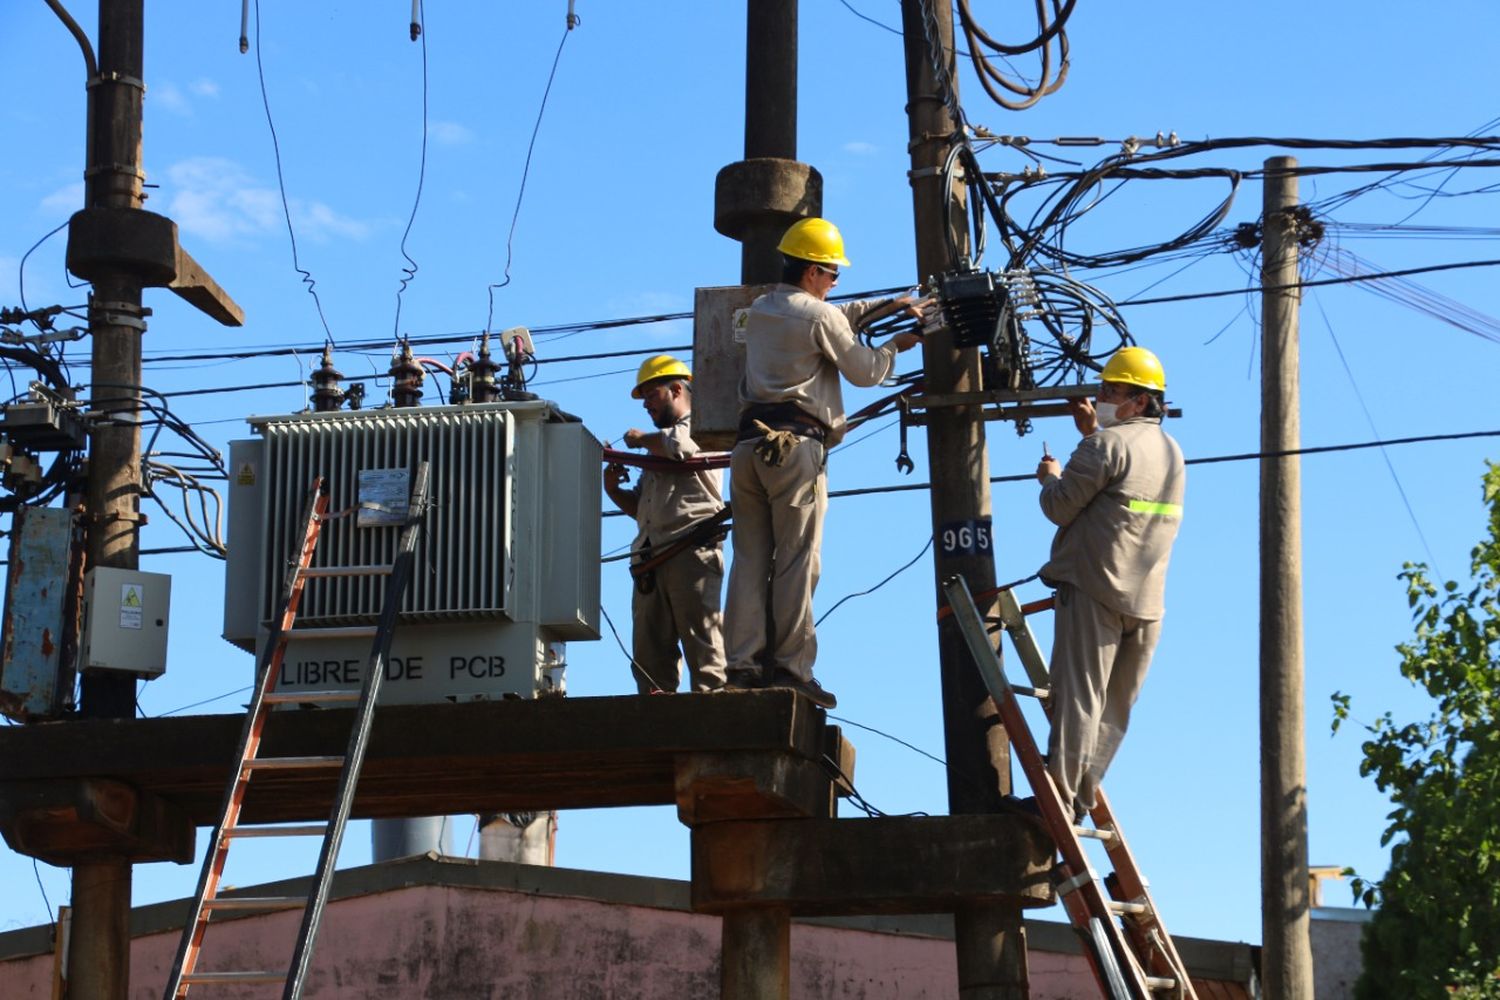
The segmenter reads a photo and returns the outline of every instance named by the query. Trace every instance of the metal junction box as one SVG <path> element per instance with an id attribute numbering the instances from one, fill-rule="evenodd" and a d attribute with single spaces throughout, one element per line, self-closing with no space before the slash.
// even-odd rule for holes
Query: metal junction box
<path id="1" fill-rule="evenodd" d="M 21 507 L 15 512 L 9 556 L 3 623 L 3 672 L 0 676 L 0 714 L 23 722 L 62 714 L 72 703 L 74 675 L 70 664 L 63 661 L 69 605 L 67 597 L 75 519 L 68 509 Z"/>
<path id="2" fill-rule="evenodd" d="M 775 289 L 774 285 L 703 287 L 695 290 L 693 345 L 693 407 L 692 436 L 702 449 L 709 450 L 727 450 L 733 448 L 738 432 L 740 403 L 739 392 L 745 364 L 744 327 L 745 311 L 759 296 Z"/>
<path id="3" fill-rule="evenodd" d="M 166 665 L 171 579 L 169 575 L 97 566 L 85 575 L 83 621 L 79 668 L 84 671 L 121 672 L 150 678 L 164 674 Z"/>
<path id="4" fill-rule="evenodd" d="M 283 577 L 301 528 L 302 509 L 315 476 L 325 478 L 332 512 L 350 511 L 325 523 L 312 564 L 316 567 L 390 564 L 401 530 L 398 516 L 384 516 L 403 505 L 417 462 L 429 461 L 432 505 L 424 517 L 412 584 L 402 604 L 380 699 L 385 704 L 528 697 L 561 687 L 561 643 L 573 639 L 598 639 L 601 447 L 582 425 L 545 400 L 432 407 L 406 407 L 251 418 L 260 438 L 231 443 L 224 638 L 242 648 L 263 653 Z M 329 690 L 358 687 L 370 650 L 369 638 L 306 638 L 289 642 L 277 690 Z M 385 576 L 309 579 L 298 614 L 297 628 L 374 625 L 384 597 Z"/>

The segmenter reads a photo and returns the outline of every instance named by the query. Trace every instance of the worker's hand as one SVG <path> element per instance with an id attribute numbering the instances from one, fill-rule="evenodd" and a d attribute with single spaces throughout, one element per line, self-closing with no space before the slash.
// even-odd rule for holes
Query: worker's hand
<path id="1" fill-rule="evenodd" d="M 629 471 L 622 463 L 610 463 L 604 469 L 604 484 L 607 490 L 618 490 L 629 480 Z"/>
<path id="2" fill-rule="evenodd" d="M 1098 428 L 1097 418 L 1092 401 L 1086 398 L 1074 398 L 1067 401 L 1068 409 L 1081 435 L 1085 437 L 1092 435 Z"/>
<path id="3" fill-rule="evenodd" d="M 922 338 L 919 334 L 909 331 L 903 331 L 893 336 L 890 342 L 896 345 L 897 354 L 903 352 L 921 342 Z"/>
<path id="4" fill-rule="evenodd" d="M 921 320 L 924 315 L 923 311 L 928 301 L 927 299 L 920 299 L 909 296 L 903 296 L 893 300 L 896 305 L 903 307 L 900 311 L 913 318 Z"/>
<path id="5" fill-rule="evenodd" d="M 1048 479 L 1060 476 L 1061 472 L 1061 465 L 1056 459 L 1046 455 L 1038 465 L 1036 474 L 1039 482 L 1045 484 Z"/>
<path id="6" fill-rule="evenodd" d="M 649 433 L 635 428 L 630 428 L 624 432 L 623 439 L 627 447 L 634 448 L 639 448 L 644 446 L 645 439 Z"/>

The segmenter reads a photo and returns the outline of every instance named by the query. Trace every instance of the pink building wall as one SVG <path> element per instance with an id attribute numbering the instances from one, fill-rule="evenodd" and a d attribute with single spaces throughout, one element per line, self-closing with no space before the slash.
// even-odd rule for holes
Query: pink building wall
<path id="1" fill-rule="evenodd" d="M 313 1000 L 452 998 L 487 1000 L 650 1000 L 718 997 L 720 921 L 714 917 L 668 909 L 508 890 L 418 885 L 334 901 L 328 907 L 306 995 Z M 792 1000 L 950 1000 L 957 995 L 952 942 L 941 938 L 801 924 L 793 925 Z M 301 913 L 286 911 L 224 921 L 209 930 L 202 969 L 282 969 L 287 961 Z M 1030 958 L 1034 1000 L 1093 1000 L 1098 992 L 1081 955 L 1032 950 Z M 180 934 L 174 931 L 137 936 L 132 947 L 130 1000 L 159 1000 Z M 0 962 L 0 996 L 7 1000 L 45 1000 L 51 996 L 52 956 L 38 955 Z M 256 1000 L 277 995 L 279 986 L 213 986 L 194 991 L 208 1000 Z"/>

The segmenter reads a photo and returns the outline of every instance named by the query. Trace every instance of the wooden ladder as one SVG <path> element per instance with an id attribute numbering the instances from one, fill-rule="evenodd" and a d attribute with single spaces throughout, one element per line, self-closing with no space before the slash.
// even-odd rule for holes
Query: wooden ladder
<path id="1" fill-rule="evenodd" d="M 943 582 L 947 599 L 997 709 L 1025 776 L 1035 792 L 1042 819 L 1062 858 L 1056 869 L 1057 887 L 1072 927 L 1078 932 L 1103 995 L 1113 1000 L 1198 1000 L 1193 986 L 1102 789 L 1098 791 L 1091 826 L 1073 823 L 1072 805 L 1063 803 L 1022 713 L 1017 696 L 1037 697 L 1050 718 L 1048 667 L 1027 623 L 1025 614 L 1053 607 L 1050 599 L 1022 607 L 1009 589 L 998 592 L 999 615 L 1027 672 L 1030 686 L 1013 686 L 1005 676 L 1000 658 L 963 578 L 954 576 Z M 1114 870 L 1102 876 L 1092 868 L 1083 845 L 1085 838 L 1100 841 Z"/>
<path id="2" fill-rule="evenodd" d="M 392 565 L 313 568 L 311 564 L 330 503 L 320 476 L 314 480 L 305 502 L 302 535 L 283 581 L 280 604 L 258 671 L 255 692 L 249 705 L 235 762 L 200 877 L 194 901 L 164 994 L 166 1000 L 184 998 L 192 986 L 215 984 L 284 983 L 283 1000 L 301 996 L 367 745 L 400 605 L 411 578 L 421 518 L 426 506 L 428 462 L 422 461 L 414 477 L 408 515 Z M 271 911 L 303 906 L 303 917 L 288 970 L 237 971 L 196 971 L 210 917 L 215 912 Z M 241 838 L 292 837 L 321 836 L 323 840 L 311 891 L 307 896 L 223 897 L 217 895 L 231 844 Z M 340 772 L 330 816 L 326 823 L 250 825 L 239 820 L 250 779 L 259 773 L 335 769 Z M 284 704 L 357 704 L 346 753 L 340 756 L 262 757 L 259 752 L 266 722 L 274 706 Z M 360 690 L 277 692 L 276 687 L 288 644 L 292 639 L 372 637 L 372 648 Z M 310 578 L 389 575 L 382 609 L 376 626 L 308 629 L 294 629 L 303 591 Z"/>

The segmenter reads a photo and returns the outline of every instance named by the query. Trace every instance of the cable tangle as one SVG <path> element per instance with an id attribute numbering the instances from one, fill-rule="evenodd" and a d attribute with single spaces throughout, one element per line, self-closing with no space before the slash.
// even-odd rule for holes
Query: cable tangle
<path id="1" fill-rule="evenodd" d="M 1057 91 L 1065 82 L 1069 67 L 1069 45 L 1065 27 L 1076 5 L 1076 0 L 1035 0 L 1037 34 L 1029 41 L 1009 45 L 991 36 L 978 22 L 971 9 L 971 0 L 957 0 L 957 9 L 973 67 L 986 93 L 997 104 L 1009 110 L 1023 110 L 1036 104 L 1041 98 Z M 1025 80 L 1010 66 L 1007 57 L 1029 54 L 1039 52 L 1040 74 L 1036 81 Z M 996 68 L 991 56 L 1006 62 L 1010 75 Z"/>

